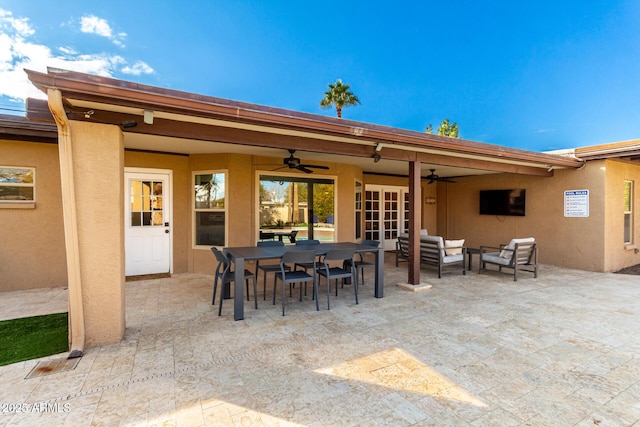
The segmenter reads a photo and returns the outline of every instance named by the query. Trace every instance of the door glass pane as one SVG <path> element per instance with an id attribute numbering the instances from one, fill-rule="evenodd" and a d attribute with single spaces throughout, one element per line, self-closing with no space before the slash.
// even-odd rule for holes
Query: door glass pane
<path id="1" fill-rule="evenodd" d="M 304 178 L 262 175 L 259 181 L 259 223 L 261 236 L 269 236 L 273 233 L 277 233 L 285 242 L 291 241 L 287 234 L 295 233 L 295 240 L 302 240 L 309 239 L 312 232 L 314 239 L 325 241 L 333 241 L 335 236 L 334 189 L 333 180 L 317 178 Z M 310 194 L 314 195 L 311 201 Z"/>
<path id="2" fill-rule="evenodd" d="M 356 180 L 355 185 L 355 239 L 358 240 L 362 237 L 362 184 Z"/>
<path id="3" fill-rule="evenodd" d="M 163 184 L 161 181 L 137 180 L 134 179 L 130 181 L 130 206 L 131 220 L 130 224 L 132 227 L 147 226 L 163 226 L 164 221 L 163 212 Z"/>
<path id="4" fill-rule="evenodd" d="M 379 198 L 380 194 L 379 191 L 365 191 L 365 239 L 374 240 L 380 240 L 380 225 Z"/>
<path id="5" fill-rule="evenodd" d="M 313 205 L 314 215 L 319 220 L 313 224 L 314 232 L 314 239 L 327 242 L 328 241 L 334 241 L 335 224 L 334 201 L 334 187 L 333 183 L 329 184 L 325 183 L 320 184 L 314 183 L 313 193 L 314 201 Z"/>
<path id="6" fill-rule="evenodd" d="M 142 223 L 141 218 L 141 213 L 139 212 L 131 212 L 131 226 L 141 226 Z"/>

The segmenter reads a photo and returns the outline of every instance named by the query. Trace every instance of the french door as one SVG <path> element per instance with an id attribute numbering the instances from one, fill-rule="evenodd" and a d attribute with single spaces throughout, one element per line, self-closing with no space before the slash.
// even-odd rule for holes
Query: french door
<path id="1" fill-rule="evenodd" d="M 125 274 L 129 276 L 171 272 L 171 268 L 170 195 L 170 174 L 164 173 L 126 172 L 125 178 Z"/>
<path id="2" fill-rule="evenodd" d="M 381 242 L 381 246 L 386 250 L 394 250 L 398 234 L 407 232 L 408 228 L 408 187 L 404 187 L 367 185 L 365 188 L 365 238 L 371 240 L 376 240 Z"/>

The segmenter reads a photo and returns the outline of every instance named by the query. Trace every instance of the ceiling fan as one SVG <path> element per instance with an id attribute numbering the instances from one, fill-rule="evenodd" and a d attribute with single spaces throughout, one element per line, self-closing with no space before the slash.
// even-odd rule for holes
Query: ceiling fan
<path id="1" fill-rule="evenodd" d="M 289 149 L 290 156 L 283 158 L 283 164 L 285 165 L 277 169 L 281 169 L 287 167 L 290 169 L 297 169 L 306 173 L 313 173 L 312 169 L 319 169 L 328 170 L 330 167 L 319 165 L 305 164 L 301 163 L 299 158 L 294 157 L 295 150 Z"/>
<path id="2" fill-rule="evenodd" d="M 452 180 L 447 178 L 441 178 L 437 175 L 435 173 L 435 169 L 430 169 L 431 172 L 432 173 L 425 178 L 428 180 L 428 184 L 431 184 L 435 182 L 445 182 L 454 183 L 456 182 Z"/>

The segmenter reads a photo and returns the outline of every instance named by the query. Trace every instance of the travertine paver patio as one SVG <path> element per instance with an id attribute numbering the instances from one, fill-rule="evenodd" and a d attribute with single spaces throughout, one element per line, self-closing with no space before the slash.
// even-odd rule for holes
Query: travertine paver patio
<path id="1" fill-rule="evenodd" d="M 88 349 L 75 370 L 32 379 L 24 379 L 36 363 L 32 361 L 0 367 L 0 403 L 49 403 L 50 412 L 0 414 L 0 426 L 114 426 L 282 426 L 289 425 L 322 426 L 422 425 L 451 426 L 619 426 L 640 425 L 640 282 L 637 276 L 595 273 L 542 266 L 538 280 L 526 274 L 516 284 L 508 275 L 488 274 L 448 275 L 439 281 L 431 270 L 423 270 L 423 279 L 433 284 L 432 290 L 419 293 L 404 292 L 392 284 L 406 280 L 406 265 L 398 269 L 387 259 L 385 299 L 374 299 L 371 282 L 361 290 L 361 303 L 355 306 L 350 286 L 345 288 L 326 311 L 326 293 L 320 293 L 324 308 L 317 312 L 309 297 L 301 304 L 294 295 L 283 318 L 279 306 L 260 299 L 257 312 L 248 304 L 246 321 L 232 321 L 232 303 L 224 304 L 222 318 L 217 316 L 217 306 L 210 306 L 211 276 L 190 274 L 127 284 L 127 327 L 125 339 L 118 344 Z"/>

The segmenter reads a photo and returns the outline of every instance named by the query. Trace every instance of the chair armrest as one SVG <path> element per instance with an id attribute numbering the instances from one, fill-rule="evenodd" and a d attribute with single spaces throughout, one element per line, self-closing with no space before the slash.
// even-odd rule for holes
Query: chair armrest
<path id="1" fill-rule="evenodd" d="M 497 251 L 501 251 L 503 249 L 502 247 L 488 246 L 480 246 L 479 251 L 480 249 L 480 254 L 487 252 L 489 251 L 485 251 L 485 249 L 489 249 Z"/>

